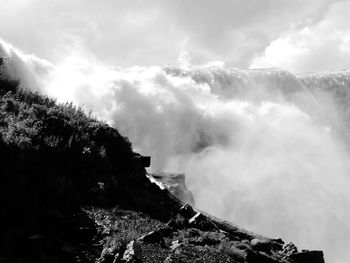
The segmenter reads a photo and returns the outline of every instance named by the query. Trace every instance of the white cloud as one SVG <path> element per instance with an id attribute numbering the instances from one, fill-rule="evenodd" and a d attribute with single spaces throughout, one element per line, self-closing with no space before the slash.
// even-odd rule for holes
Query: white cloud
<path id="1" fill-rule="evenodd" d="M 303 27 L 302 29 L 296 29 L 285 32 L 277 39 L 271 42 L 262 54 L 253 59 L 250 68 L 273 67 L 280 67 L 293 72 L 318 71 L 334 69 L 342 69 L 350 67 L 350 27 L 348 10 L 350 10 L 350 1 L 344 1 L 332 5 L 329 11 L 321 21 L 313 25 Z"/>
<path id="2" fill-rule="evenodd" d="M 202 64 L 214 60 L 224 61 L 228 66 L 246 67 L 253 54 L 260 52 L 282 31 L 292 25 L 305 25 L 306 21 L 319 21 L 330 4 L 338 0 L 310 0 L 306 3 L 302 0 L 289 1 L 285 0 L 267 0 L 263 1 L 249 0 L 245 1 L 233 0 L 221 0 L 220 2 L 208 0 L 177 1 L 165 0 L 142 1 L 138 0 L 106 0 L 102 1 L 80 0 L 47 0 L 3 0 L 0 9 L 0 37 L 7 40 L 28 53 L 34 53 L 53 62 L 57 62 L 69 52 L 82 52 L 97 57 L 104 63 L 123 66 L 142 65 L 177 64 L 179 55 L 183 51 L 187 52 L 194 64 Z"/>

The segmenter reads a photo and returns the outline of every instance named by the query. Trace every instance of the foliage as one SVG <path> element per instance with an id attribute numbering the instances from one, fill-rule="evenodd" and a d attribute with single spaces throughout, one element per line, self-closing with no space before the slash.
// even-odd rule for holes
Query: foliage
<path id="1" fill-rule="evenodd" d="M 0 197 L 2 208 L 6 212 L 2 219 L 8 227 L 2 231 L 2 238 L 0 238 L 0 250 L 9 255 L 15 255 L 14 246 L 18 239 L 45 232 L 49 232 L 56 237 L 67 234 L 67 222 L 71 221 L 72 215 L 85 205 L 105 205 L 119 202 L 123 197 L 123 185 L 135 171 L 134 158 L 137 154 L 132 151 L 131 143 L 116 130 L 84 113 L 82 109 L 75 106 L 71 103 L 58 104 L 51 98 L 19 88 L 19 82 L 7 79 L 4 73 L 5 59 L 0 59 L 0 158 L 1 162 L 0 185 Z M 57 222 L 64 222 L 62 226 Z"/>

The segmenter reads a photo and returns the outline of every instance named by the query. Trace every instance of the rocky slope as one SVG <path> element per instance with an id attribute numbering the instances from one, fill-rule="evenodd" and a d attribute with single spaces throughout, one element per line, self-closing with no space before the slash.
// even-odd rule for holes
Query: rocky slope
<path id="1" fill-rule="evenodd" d="M 322 251 L 305 251 L 299 252 L 293 244 L 285 244 L 279 239 L 272 239 L 251 233 L 225 221 L 220 220 L 195 209 L 187 203 L 193 204 L 193 198 L 190 192 L 185 188 L 183 176 L 147 174 L 145 168 L 149 163 L 149 159 L 141 156 L 133 151 L 130 142 L 111 127 L 88 116 L 71 104 L 59 105 L 52 99 L 18 89 L 18 82 L 8 80 L 5 75 L 0 75 L 0 150 L 1 170 L 0 199 L 2 204 L 0 246 L 0 262 L 246 262 L 323 263 L 323 255 Z M 7 61 L 0 58 L 0 66 Z M 187 202 L 181 201 L 176 195 Z"/>

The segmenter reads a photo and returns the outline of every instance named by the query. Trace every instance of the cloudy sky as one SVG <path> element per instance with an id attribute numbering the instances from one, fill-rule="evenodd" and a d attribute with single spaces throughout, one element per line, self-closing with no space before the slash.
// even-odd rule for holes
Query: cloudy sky
<path id="1" fill-rule="evenodd" d="M 118 66 L 175 64 L 183 63 L 202 64 L 211 61 L 223 61 L 227 66 L 241 68 L 280 67 L 293 72 L 318 71 L 332 69 L 350 68 L 350 0 L 229 0 L 104 0 L 1 0 L 0 13 L 0 38 L 10 43 L 27 53 L 31 53 L 56 63 L 64 57 L 76 54 L 100 61 L 104 64 Z"/>

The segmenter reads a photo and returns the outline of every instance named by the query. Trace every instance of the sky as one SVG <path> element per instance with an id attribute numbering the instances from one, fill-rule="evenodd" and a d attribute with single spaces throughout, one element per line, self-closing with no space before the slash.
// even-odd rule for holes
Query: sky
<path id="1" fill-rule="evenodd" d="M 213 61 L 223 61 L 227 67 L 252 68 L 279 67 L 295 73 L 350 68 L 350 25 L 348 15 L 350 8 L 350 0 L 243 0 L 222 0 L 218 1 L 208 0 L 116 0 L 1 0 L 0 11 L 0 38 L 8 42 L 27 53 L 36 55 L 54 63 L 58 63 L 67 56 L 77 55 L 101 62 L 106 65 L 126 67 L 136 65 L 147 66 L 154 65 L 203 64 Z"/>

